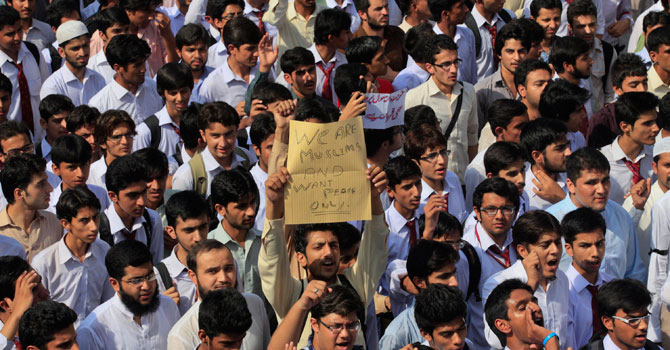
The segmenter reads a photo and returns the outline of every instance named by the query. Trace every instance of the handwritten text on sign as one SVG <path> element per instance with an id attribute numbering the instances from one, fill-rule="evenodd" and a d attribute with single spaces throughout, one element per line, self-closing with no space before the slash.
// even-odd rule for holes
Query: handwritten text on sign
<path id="1" fill-rule="evenodd" d="M 370 188 L 365 174 L 367 167 L 365 156 L 365 144 L 361 117 L 340 122 L 323 124 L 291 121 L 287 167 L 292 179 L 285 192 L 286 224 L 296 224 L 336 222 L 371 219 Z"/>
<path id="2" fill-rule="evenodd" d="M 375 93 L 370 93 L 366 94 L 366 111 L 363 122 L 363 127 L 370 129 L 384 129 L 398 125 L 403 125 L 404 121 L 404 112 L 405 98 L 407 90 L 404 89 L 391 94 Z"/>

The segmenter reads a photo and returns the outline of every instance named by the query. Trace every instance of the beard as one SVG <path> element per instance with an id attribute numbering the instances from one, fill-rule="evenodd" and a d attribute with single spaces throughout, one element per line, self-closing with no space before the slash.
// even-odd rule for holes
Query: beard
<path id="1" fill-rule="evenodd" d="M 124 291 L 123 288 L 120 288 L 119 293 L 121 297 L 121 300 L 123 303 L 133 315 L 140 316 L 151 313 L 155 312 L 158 308 L 160 304 L 160 300 L 159 293 L 155 292 L 152 299 L 149 304 L 144 305 L 142 304 Z"/>

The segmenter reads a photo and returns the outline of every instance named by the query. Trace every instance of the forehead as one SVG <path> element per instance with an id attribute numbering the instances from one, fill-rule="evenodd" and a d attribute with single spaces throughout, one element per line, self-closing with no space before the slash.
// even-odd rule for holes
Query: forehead
<path id="1" fill-rule="evenodd" d="M 597 241 L 605 238 L 604 236 L 604 232 L 600 229 L 596 229 L 596 230 L 589 232 L 585 232 L 577 233 L 575 236 L 575 242 L 581 241 L 588 242 Z"/>
<path id="2" fill-rule="evenodd" d="M 483 195 L 482 200 L 482 207 L 491 206 L 511 205 L 512 203 L 510 200 L 497 194 L 492 192 L 488 192 Z"/>
<path id="3" fill-rule="evenodd" d="M 12 25 L 5 25 L 0 28 L 0 33 L 12 32 L 17 30 L 18 27 L 20 27 L 20 21 L 18 21 Z"/>
<path id="4" fill-rule="evenodd" d="M 331 313 L 324 316 L 321 318 L 328 323 L 347 323 L 354 322 L 359 319 L 358 318 L 355 312 L 351 312 L 353 313 L 350 313 L 345 316 L 340 315 L 336 313 Z"/>
<path id="5" fill-rule="evenodd" d="M 504 171 L 519 170 L 525 166 L 524 160 L 520 158 L 513 162 L 508 166 L 501 171 Z"/>
<path id="6" fill-rule="evenodd" d="M 594 179 L 602 179 L 608 176 L 609 176 L 609 172 L 604 170 L 592 169 L 582 169 L 579 174 L 578 182 L 579 181 L 588 181 Z"/>
<path id="7" fill-rule="evenodd" d="M 452 332 L 457 330 L 463 327 L 465 323 L 465 321 L 462 317 L 458 316 L 447 323 L 441 324 L 435 327 L 433 333 L 435 334 L 445 332 Z"/>
<path id="8" fill-rule="evenodd" d="M 578 24 L 590 24 L 595 23 L 596 19 L 596 17 L 592 15 L 580 15 L 582 16 L 578 16 L 574 17 L 573 21 Z"/>
<path id="9" fill-rule="evenodd" d="M 212 133 L 228 133 L 226 132 L 232 131 L 236 129 L 236 127 L 232 125 L 229 126 L 225 126 L 224 124 L 217 122 L 212 122 L 207 125 L 206 131 L 208 131 Z"/>
<path id="10" fill-rule="evenodd" d="M 447 147 L 446 143 L 438 143 L 440 144 L 436 144 L 426 147 L 423 153 L 423 154 L 427 154 L 441 151 L 447 148 Z"/>
<path id="11" fill-rule="evenodd" d="M 152 263 L 150 261 L 145 263 L 138 266 L 126 266 L 124 269 L 124 276 L 144 276 L 148 274 L 153 271 Z"/>
<path id="12" fill-rule="evenodd" d="M 86 44 L 90 42 L 90 40 L 88 34 L 69 40 L 64 47 L 66 49 L 73 47 L 81 46 Z"/>
<path id="13" fill-rule="evenodd" d="M 90 217 L 98 213 L 98 209 L 91 207 L 83 207 L 78 210 L 77 213 L 76 217 L 81 218 L 86 217 Z"/>
<path id="14" fill-rule="evenodd" d="M 120 193 L 142 192 L 146 189 L 147 185 L 145 181 L 138 181 L 131 183 L 125 188 L 121 190 L 120 189 Z"/>
<path id="15" fill-rule="evenodd" d="M 527 77 L 526 78 L 527 82 L 533 82 L 539 80 L 544 80 L 548 81 L 551 77 L 550 72 L 544 69 L 537 69 L 528 73 Z"/>
<path id="16" fill-rule="evenodd" d="M 546 149 L 549 150 L 553 150 L 554 147 L 568 143 L 567 136 L 564 134 L 558 138 L 559 139 L 555 141 L 550 144 Z"/>
<path id="17" fill-rule="evenodd" d="M 116 135 L 126 133 L 130 130 L 131 130 L 131 127 L 125 123 L 121 123 L 119 124 L 118 124 L 112 128 L 110 134 L 112 135 Z"/>
<path id="18" fill-rule="evenodd" d="M 195 218 L 190 218 L 184 219 L 180 216 L 179 215 L 176 219 L 176 226 L 180 226 L 180 224 L 183 226 L 198 226 L 202 224 L 203 223 L 208 221 L 208 216 L 207 214 L 203 214 L 199 217 Z"/>
<path id="19" fill-rule="evenodd" d="M 513 307 L 521 303 L 526 303 L 532 300 L 533 296 L 528 290 L 524 289 L 516 289 L 511 292 L 509 297 L 506 303 L 508 307 Z"/>
<path id="20" fill-rule="evenodd" d="M 232 264 L 234 263 L 233 257 L 229 250 L 225 248 L 218 249 L 212 249 L 208 251 L 199 253 L 196 258 L 198 267 L 206 268 L 213 266 L 220 266 Z"/>
<path id="21" fill-rule="evenodd" d="M 541 17 L 548 17 L 559 16 L 561 13 L 562 8 L 550 8 L 552 9 L 546 8 L 541 8 L 538 12 L 538 16 Z"/>
<path id="22" fill-rule="evenodd" d="M 371 8 L 378 7 L 387 6 L 388 4 L 388 0 L 370 0 L 369 3 Z"/>
<path id="23" fill-rule="evenodd" d="M 329 242 L 338 241 L 338 238 L 333 231 L 312 231 L 307 234 L 307 243 L 320 242 Z"/>
<path id="24" fill-rule="evenodd" d="M 223 13 L 226 14 L 233 12 L 241 12 L 242 10 L 242 9 L 239 5 L 235 4 L 230 4 L 226 6 Z"/>
<path id="25" fill-rule="evenodd" d="M 504 43 L 504 48 L 509 48 L 513 47 L 515 48 L 519 48 L 523 47 L 521 40 L 514 38 L 508 38 Z"/>
<path id="26" fill-rule="evenodd" d="M 415 175 L 405 179 L 403 179 L 395 186 L 401 186 L 413 184 L 421 180 L 421 176 Z"/>
<path id="27" fill-rule="evenodd" d="M 538 240 L 538 242 L 549 241 L 553 241 L 558 239 L 561 238 L 560 234 L 552 231 L 553 232 L 545 232 L 541 234 Z"/>
<path id="28" fill-rule="evenodd" d="M 23 134 L 17 134 L 15 135 L 3 140 L 0 140 L 0 144 L 4 150 L 6 148 L 7 150 L 12 149 L 9 147 L 22 147 L 25 145 L 30 143 L 30 141 L 27 135 Z"/>
<path id="29" fill-rule="evenodd" d="M 448 50 L 442 49 L 439 53 L 434 56 L 435 57 L 435 61 L 436 63 L 446 61 L 452 61 L 457 58 L 458 54 L 459 53 L 455 50 Z"/>
<path id="30" fill-rule="evenodd" d="M 633 75 L 627 75 L 629 76 L 625 76 L 623 82 L 626 83 L 638 82 L 642 81 L 647 80 L 647 76 L 645 75 L 641 76 Z"/>

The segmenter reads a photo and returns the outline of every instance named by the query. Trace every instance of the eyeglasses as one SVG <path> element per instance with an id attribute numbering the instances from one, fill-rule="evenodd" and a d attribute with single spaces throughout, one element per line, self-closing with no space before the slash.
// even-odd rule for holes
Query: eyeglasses
<path id="1" fill-rule="evenodd" d="M 153 272 L 143 277 L 132 278 L 132 279 L 124 281 L 125 282 L 131 285 L 138 286 L 145 282 L 152 282 L 156 280 L 156 276 Z"/>
<path id="2" fill-rule="evenodd" d="M 437 158 L 438 155 L 440 155 L 444 158 L 446 158 L 450 155 L 451 151 L 446 149 L 444 149 L 438 152 L 434 152 L 430 153 L 425 156 L 418 158 L 421 160 L 429 162 L 435 162 Z"/>
<path id="3" fill-rule="evenodd" d="M 337 335 L 346 327 L 349 332 L 355 332 L 359 330 L 361 325 L 360 321 L 356 321 L 348 324 L 340 324 L 328 325 L 321 320 L 319 318 L 318 322 L 328 329 L 335 335 Z"/>
<path id="4" fill-rule="evenodd" d="M 516 207 L 514 206 L 509 206 L 499 207 L 487 206 L 489 207 L 480 208 L 479 210 L 487 215 L 487 216 L 492 217 L 496 215 L 497 215 L 498 211 L 501 211 L 503 215 L 508 216 L 512 215 L 515 211 Z"/>
<path id="5" fill-rule="evenodd" d="M 454 249 L 458 249 L 459 250 L 465 247 L 466 243 L 466 241 L 459 239 L 460 240 L 452 241 L 446 241 L 442 242 L 451 245 Z"/>
<path id="6" fill-rule="evenodd" d="M 116 143 L 120 142 L 123 137 L 125 137 L 129 140 L 132 140 L 138 134 L 135 132 L 130 132 L 128 133 L 108 136 L 108 139 L 113 142 Z"/>
<path id="7" fill-rule="evenodd" d="M 652 314 L 648 314 L 640 317 L 629 318 L 625 318 L 614 316 L 610 316 L 614 319 L 620 320 L 621 321 L 634 328 L 637 328 L 643 320 L 649 323 L 649 319 L 651 315 Z"/>
<path id="8" fill-rule="evenodd" d="M 456 68 L 457 67 L 462 63 L 462 59 L 459 58 L 451 62 L 445 62 L 441 64 L 438 64 L 434 63 L 431 65 L 442 68 L 446 70 L 450 68 L 453 64 Z"/>
<path id="9" fill-rule="evenodd" d="M 243 12 L 238 12 L 234 13 L 230 13 L 226 15 L 221 17 L 221 19 L 228 21 L 236 17 L 242 16 L 243 14 Z"/>
<path id="10" fill-rule="evenodd" d="M 9 156 L 13 156 L 26 153 L 33 153 L 34 151 L 34 144 L 30 143 L 20 148 L 8 150 L 6 153 L 2 153 L 2 155 Z"/>

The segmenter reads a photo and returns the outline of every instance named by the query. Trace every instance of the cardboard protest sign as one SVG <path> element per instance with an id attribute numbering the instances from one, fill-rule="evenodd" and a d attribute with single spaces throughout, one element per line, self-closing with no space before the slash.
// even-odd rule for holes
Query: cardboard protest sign
<path id="1" fill-rule="evenodd" d="M 285 224 L 321 223 L 371 219 L 370 185 L 366 177 L 367 164 L 362 119 L 358 118 L 326 124 L 291 121 L 290 126 L 289 146 L 287 168 L 291 176 L 291 180 L 285 191 Z"/>
<path id="2" fill-rule="evenodd" d="M 366 94 L 366 111 L 363 120 L 363 127 L 369 129 L 385 129 L 394 126 L 404 124 L 404 107 L 407 88 L 390 94 L 376 93 L 370 93 Z"/>

